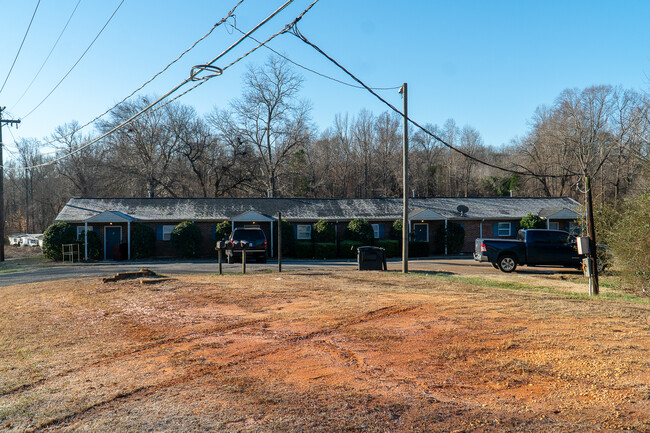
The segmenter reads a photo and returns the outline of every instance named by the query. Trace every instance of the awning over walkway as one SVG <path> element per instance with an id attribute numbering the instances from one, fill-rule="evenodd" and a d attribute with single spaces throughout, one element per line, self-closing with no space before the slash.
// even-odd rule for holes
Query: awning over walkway
<path id="1" fill-rule="evenodd" d="M 88 223 L 95 224 L 101 223 L 106 224 L 118 224 L 127 223 L 128 260 L 130 260 L 130 244 L 131 232 L 130 227 L 132 221 L 137 221 L 137 218 L 118 211 L 104 211 L 85 220 L 84 223 L 84 233 L 85 255 L 85 260 L 88 260 L 88 242 L 87 237 L 88 227 Z"/>

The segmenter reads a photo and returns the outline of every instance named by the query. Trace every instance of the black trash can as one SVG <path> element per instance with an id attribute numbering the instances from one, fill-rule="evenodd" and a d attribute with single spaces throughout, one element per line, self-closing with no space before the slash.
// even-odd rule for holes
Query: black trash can
<path id="1" fill-rule="evenodd" d="M 384 248 L 368 246 L 357 247 L 357 254 L 358 270 L 386 270 L 386 257 Z"/>

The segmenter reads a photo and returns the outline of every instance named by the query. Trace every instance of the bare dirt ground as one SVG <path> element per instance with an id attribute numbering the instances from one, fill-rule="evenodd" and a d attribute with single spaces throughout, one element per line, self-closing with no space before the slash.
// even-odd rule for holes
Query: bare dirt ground
<path id="1" fill-rule="evenodd" d="M 485 285 L 423 272 L 408 275 L 329 268 L 279 274 L 176 276 L 155 284 L 141 284 L 137 279 L 105 284 L 96 278 L 0 287 L 0 431 L 225 432 L 371 431 L 534 432 L 650 431 L 650 304 L 566 296 L 576 283 L 556 276 L 490 274 L 487 278 L 498 282 Z M 521 289 L 522 284 L 549 289 L 544 291 Z M 515 290 L 496 287 L 511 282 Z"/>

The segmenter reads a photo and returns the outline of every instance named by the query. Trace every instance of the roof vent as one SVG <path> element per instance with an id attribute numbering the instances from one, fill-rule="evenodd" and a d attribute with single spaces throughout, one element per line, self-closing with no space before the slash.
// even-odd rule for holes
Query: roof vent
<path id="1" fill-rule="evenodd" d="M 460 214 L 461 217 L 465 216 L 465 215 L 469 210 L 469 208 L 467 206 L 463 205 L 459 205 L 457 208 L 457 210 Z"/>

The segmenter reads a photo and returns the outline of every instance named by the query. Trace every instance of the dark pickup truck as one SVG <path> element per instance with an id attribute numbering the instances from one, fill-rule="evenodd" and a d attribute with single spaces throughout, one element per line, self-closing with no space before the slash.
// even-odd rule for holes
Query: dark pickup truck
<path id="1" fill-rule="evenodd" d="M 578 254 L 575 237 L 565 231 L 538 229 L 523 229 L 518 232 L 516 239 L 476 239 L 475 246 L 474 259 L 480 262 L 490 262 L 496 268 L 508 273 L 514 271 L 518 265 L 545 266 L 561 266 L 577 268 L 581 267 L 583 256 Z"/>

